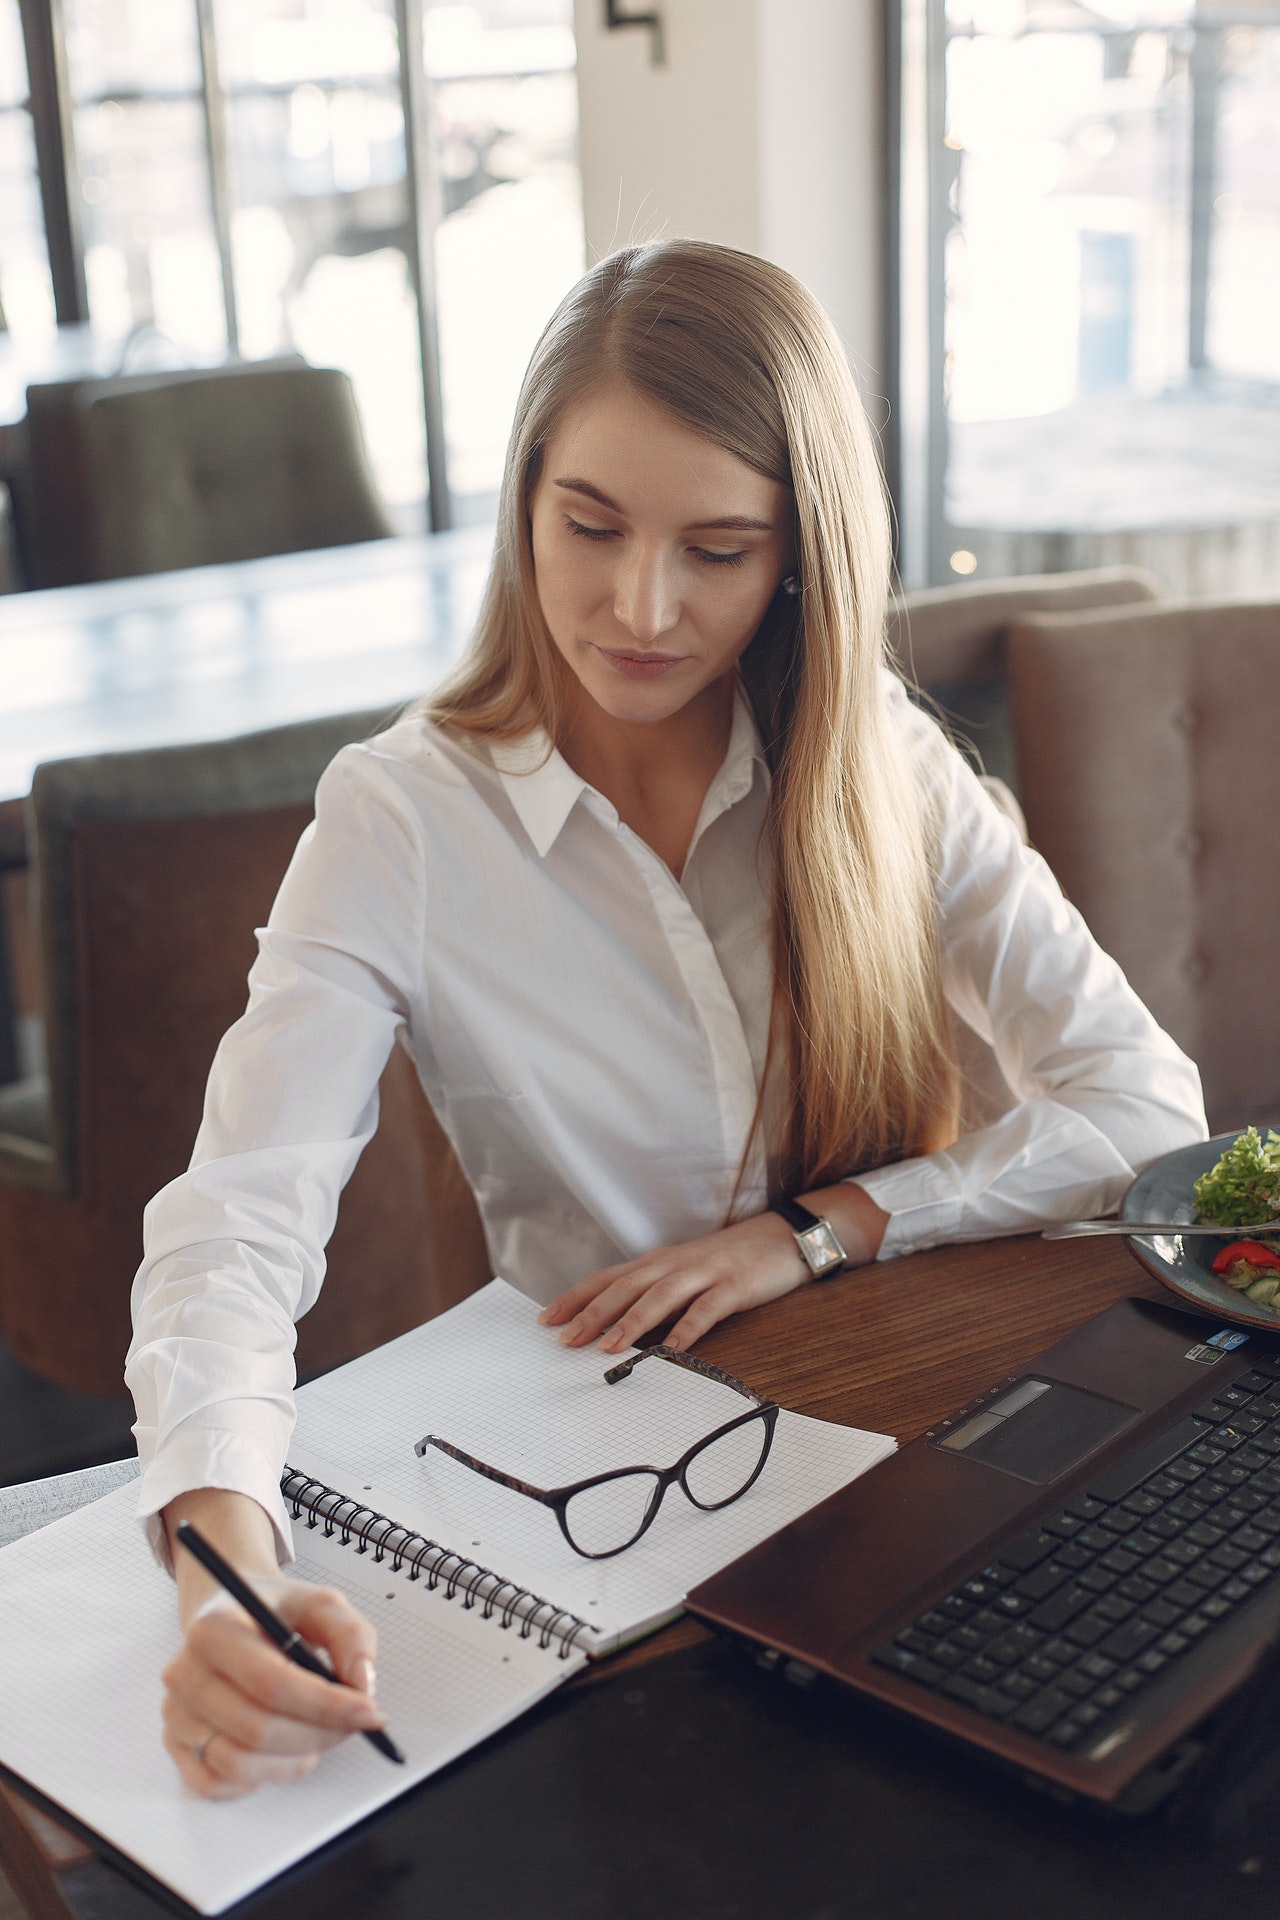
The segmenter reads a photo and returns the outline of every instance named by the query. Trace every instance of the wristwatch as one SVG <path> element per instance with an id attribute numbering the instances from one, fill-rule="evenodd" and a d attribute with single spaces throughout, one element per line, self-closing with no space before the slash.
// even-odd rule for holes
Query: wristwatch
<path id="1" fill-rule="evenodd" d="M 786 1221 L 792 1230 L 801 1255 L 814 1278 L 822 1278 L 837 1272 L 847 1264 L 848 1256 L 846 1251 L 828 1220 L 815 1214 L 795 1200 L 781 1199 L 770 1208 Z"/>

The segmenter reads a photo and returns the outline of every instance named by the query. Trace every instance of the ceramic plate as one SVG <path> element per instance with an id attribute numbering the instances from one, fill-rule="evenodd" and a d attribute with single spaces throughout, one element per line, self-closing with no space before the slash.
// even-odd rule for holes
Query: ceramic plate
<path id="1" fill-rule="evenodd" d="M 1273 1331 L 1280 1329 L 1280 1310 L 1256 1303 L 1212 1274 L 1212 1261 L 1221 1249 L 1233 1239 L 1248 1237 L 1248 1228 L 1224 1232 L 1220 1239 L 1208 1236 L 1185 1239 L 1175 1234 L 1128 1241 L 1134 1256 L 1168 1287 L 1188 1301 L 1227 1320 Z M 1234 1131 L 1163 1156 L 1140 1174 L 1126 1193 L 1120 1209 L 1121 1218 L 1192 1222 L 1195 1218 L 1194 1181 L 1213 1166 L 1239 1134 Z"/>

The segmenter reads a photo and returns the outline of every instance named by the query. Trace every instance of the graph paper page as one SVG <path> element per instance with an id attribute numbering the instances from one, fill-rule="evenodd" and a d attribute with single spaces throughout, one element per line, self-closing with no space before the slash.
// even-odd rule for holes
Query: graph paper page
<path id="1" fill-rule="evenodd" d="M 590 1622 L 608 1646 L 678 1612 L 688 1591 L 893 1451 L 892 1438 L 782 1412 L 765 1470 L 746 1496 L 717 1514 L 700 1511 L 673 1486 L 650 1530 L 638 1544 L 609 1561 L 587 1561 L 567 1546 L 552 1510 L 482 1478 L 433 1448 L 419 1461 L 413 1445 L 429 1431 L 521 1479 L 549 1489 L 619 1466 L 673 1464 L 691 1444 L 748 1406 L 736 1391 L 659 1360 L 644 1361 L 623 1383 L 605 1385 L 603 1372 L 616 1361 L 594 1349 L 566 1349 L 536 1319 L 536 1305 L 499 1279 L 446 1314 L 300 1390 L 291 1464 Z M 362 1468 L 353 1484 L 351 1461 Z"/>
<path id="2" fill-rule="evenodd" d="M 379 1635 L 379 1695 L 407 1764 L 396 1767 L 359 1737 L 330 1752 L 307 1780 L 263 1788 L 245 1800 L 213 1803 L 188 1794 L 161 1743 L 161 1671 L 179 1642 L 173 1583 L 154 1563 L 135 1517 L 136 1487 L 127 1487 L 0 1552 L 0 1761 L 204 1913 L 217 1913 L 521 1714 L 580 1664 L 479 1616 L 337 1543 L 303 1533 L 298 1575 L 341 1588 L 373 1620 Z"/>

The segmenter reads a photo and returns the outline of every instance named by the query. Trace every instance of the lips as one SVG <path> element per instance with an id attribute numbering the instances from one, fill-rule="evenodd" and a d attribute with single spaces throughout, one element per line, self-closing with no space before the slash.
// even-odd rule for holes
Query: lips
<path id="1" fill-rule="evenodd" d="M 600 648 L 601 655 L 615 670 L 626 677 L 645 679 L 662 677 L 684 663 L 684 656 L 674 656 L 651 652 L 637 652 Z"/>

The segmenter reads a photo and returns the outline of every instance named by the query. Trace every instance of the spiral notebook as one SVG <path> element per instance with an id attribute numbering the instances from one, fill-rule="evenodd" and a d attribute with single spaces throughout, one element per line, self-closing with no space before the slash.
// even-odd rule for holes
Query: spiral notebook
<path id="1" fill-rule="evenodd" d="M 380 1698 L 408 1765 L 395 1768 L 362 1740 L 346 1742 L 303 1783 L 264 1789 L 245 1801 L 214 1804 L 188 1797 L 159 1741 L 160 1673 L 178 1637 L 171 1584 L 153 1563 L 133 1515 L 136 1493 L 128 1487 L 0 1552 L 0 1765 L 203 1913 L 217 1913 L 512 1720 L 592 1658 L 679 1612 L 685 1592 L 891 1452 L 892 1439 L 783 1412 L 764 1473 L 744 1497 L 718 1514 L 697 1511 L 673 1488 L 645 1538 L 613 1560 L 592 1562 L 572 1553 L 549 1509 L 481 1478 L 434 1449 L 420 1461 L 413 1444 L 429 1430 L 515 1475 L 549 1488 L 616 1466 L 669 1462 L 745 1404 L 728 1388 L 654 1361 L 614 1388 L 603 1385 L 604 1356 L 559 1347 L 524 1296 L 497 1280 L 447 1314 L 299 1391 L 297 1428 L 282 1487 L 294 1518 L 299 1575 L 339 1587 L 374 1620 L 379 1636 Z"/>

